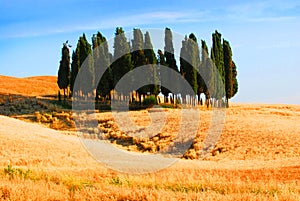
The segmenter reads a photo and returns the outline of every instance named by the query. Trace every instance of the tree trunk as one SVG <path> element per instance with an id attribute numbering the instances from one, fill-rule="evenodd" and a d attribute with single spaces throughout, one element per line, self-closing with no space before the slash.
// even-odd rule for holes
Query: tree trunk
<path id="1" fill-rule="evenodd" d="M 226 99 L 226 108 L 229 108 L 229 100 L 227 96 Z"/>
<path id="2" fill-rule="evenodd" d="M 64 100 L 65 102 L 66 98 L 65 88 L 63 89 L 64 93 Z"/>
<path id="3" fill-rule="evenodd" d="M 60 90 L 58 92 L 58 100 L 61 101 L 61 97 Z"/>
<path id="4" fill-rule="evenodd" d="M 140 106 L 142 103 L 142 95 L 139 93 L 138 93 Z"/>

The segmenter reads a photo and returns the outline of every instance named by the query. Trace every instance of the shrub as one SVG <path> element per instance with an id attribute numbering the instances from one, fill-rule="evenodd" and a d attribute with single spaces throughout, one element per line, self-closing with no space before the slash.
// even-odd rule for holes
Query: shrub
<path id="1" fill-rule="evenodd" d="M 142 105 L 149 107 L 154 106 L 152 105 L 157 105 L 157 103 L 158 105 L 157 100 L 155 96 L 152 96 L 145 98 L 142 103 Z"/>

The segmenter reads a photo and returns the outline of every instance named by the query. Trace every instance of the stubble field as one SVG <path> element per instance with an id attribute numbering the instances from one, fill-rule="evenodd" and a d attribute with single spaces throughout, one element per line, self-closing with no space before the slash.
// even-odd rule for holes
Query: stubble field
<path id="1" fill-rule="evenodd" d="M 300 105 L 232 104 L 231 108 L 226 110 L 225 124 L 218 142 L 211 152 L 201 160 L 181 159 L 171 167 L 152 173 L 139 175 L 119 173 L 109 169 L 94 160 L 83 147 L 79 138 L 70 128 L 64 131 L 50 129 L 52 124 L 26 122 L 0 115 L 0 200 L 300 200 Z M 180 125 L 180 110 L 174 109 L 165 110 L 166 122 L 163 128 L 158 133 L 158 138 L 140 142 L 140 146 L 132 145 L 121 146 L 123 141 L 115 146 L 132 151 L 156 152 L 158 147 L 164 147 L 166 142 L 162 141 L 167 136 L 175 135 Z M 210 125 L 212 110 L 199 109 L 200 119 L 197 135 L 185 158 L 193 158 L 198 156 Z M 106 135 L 111 136 L 121 132 L 115 122 L 111 113 L 96 113 L 100 123 L 98 127 L 103 130 Z M 130 112 L 131 119 L 136 125 L 143 126 L 151 125 L 148 110 Z"/>

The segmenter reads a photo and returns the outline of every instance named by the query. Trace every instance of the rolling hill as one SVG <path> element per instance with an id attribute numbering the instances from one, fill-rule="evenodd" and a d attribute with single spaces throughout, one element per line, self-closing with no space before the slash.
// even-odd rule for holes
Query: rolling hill
<path id="1" fill-rule="evenodd" d="M 27 96 L 34 96 L 51 95 L 55 95 L 58 93 L 57 78 L 56 76 L 39 76 L 22 78 L 18 78 L 0 75 L 0 94 L 15 94 Z"/>

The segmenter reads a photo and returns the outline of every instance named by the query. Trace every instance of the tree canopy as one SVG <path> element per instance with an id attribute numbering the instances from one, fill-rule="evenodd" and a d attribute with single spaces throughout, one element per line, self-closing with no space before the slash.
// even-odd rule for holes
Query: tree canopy
<path id="1" fill-rule="evenodd" d="M 225 40 L 217 30 L 212 35 L 212 44 L 209 55 L 209 49 L 205 41 L 201 39 L 201 50 L 199 47 L 196 35 L 193 33 L 183 39 L 180 51 L 180 70 L 177 65 L 174 52 L 173 39 L 173 35 L 170 28 L 165 28 L 164 45 L 164 50 L 159 50 L 155 55 L 149 31 L 143 34 L 141 30 L 137 28 L 133 29 L 133 39 L 129 42 L 122 27 L 117 27 L 115 33 L 113 49 L 113 54 L 109 53 L 109 48 L 105 38 L 99 31 L 92 36 L 92 47 L 88 41 L 85 34 L 79 37 L 76 48 L 72 53 L 71 73 L 70 70 L 70 59 L 68 46 L 64 44 L 58 72 L 58 85 L 60 89 L 67 89 L 70 85 L 70 91 L 74 94 L 74 83 L 80 70 L 84 75 L 84 81 L 78 80 L 80 83 L 79 91 L 84 95 L 92 94 L 95 89 L 97 101 L 100 97 L 109 98 L 111 92 L 122 77 L 133 69 L 142 66 L 146 66 L 142 79 L 146 80 L 150 84 L 137 89 L 138 94 L 146 95 L 151 94 L 157 96 L 160 92 L 167 98 L 171 92 L 170 89 L 161 86 L 161 83 L 173 83 L 173 98 L 176 98 L 176 94 L 180 93 L 182 98 L 187 95 L 185 91 L 179 91 L 180 87 L 178 82 L 167 73 L 161 72 L 159 67 L 164 66 L 173 70 L 181 75 L 189 84 L 200 101 L 200 95 L 204 93 L 206 106 L 209 106 L 216 102 L 218 107 L 225 100 L 226 105 L 229 106 L 229 99 L 233 97 L 238 91 L 237 68 L 235 63 L 232 58 L 232 49 L 228 40 Z M 130 92 L 123 87 L 120 93 L 127 94 Z M 139 78 L 130 77 L 132 82 Z"/>

